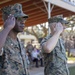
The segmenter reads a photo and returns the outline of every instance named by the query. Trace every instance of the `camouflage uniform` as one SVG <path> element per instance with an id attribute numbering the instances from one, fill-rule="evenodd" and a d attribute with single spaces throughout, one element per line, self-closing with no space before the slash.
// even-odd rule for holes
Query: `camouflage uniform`
<path id="1" fill-rule="evenodd" d="M 50 53 L 45 53 L 43 49 L 42 50 L 44 57 L 44 62 L 45 68 L 44 73 L 45 71 L 45 75 L 69 75 L 68 72 L 67 61 L 66 63 L 67 58 L 65 53 L 65 49 L 62 42 L 63 42 L 60 38 L 59 41 L 58 41 L 56 46 L 52 52 Z M 47 36 L 46 38 L 42 40 L 41 45 L 42 45 L 52 36 Z"/>
<path id="2" fill-rule="evenodd" d="M 25 52 L 26 54 L 24 46 L 20 44 L 20 42 L 16 40 L 16 41 L 12 39 L 9 37 L 7 37 L 5 44 L 3 48 L 4 60 L 3 64 L 1 65 L 0 66 L 4 66 L 2 67 L 0 67 L 1 68 L 0 73 L 0 75 L 28 75 L 26 73 L 27 67 L 26 63 L 27 64 L 25 57 L 26 59 L 26 55 Z"/>
<path id="3" fill-rule="evenodd" d="M 2 55 L 0 56 L 2 59 L 2 64 L 0 61 L 0 75 L 29 75 L 27 73 L 27 69 L 26 54 L 25 49 L 22 44 L 21 44 L 19 40 L 14 40 L 8 36 L 7 37 L 7 38 L 2 51 L 3 51 Z M 5 16 L 11 15 L 10 14 L 14 15 L 15 18 L 20 17 L 28 18 L 28 15 L 24 14 L 22 10 L 22 5 L 17 3 L 17 4 L 7 6 L 1 9 L 2 10 L 3 18 L 4 20 Z"/>
<path id="4" fill-rule="evenodd" d="M 59 39 L 55 47 L 54 50 L 51 51 L 50 53 L 45 53 L 44 49 L 43 49 L 43 46 L 45 42 L 47 42 L 47 40 L 49 40 L 53 36 L 49 35 L 42 40 L 41 45 L 42 46 L 42 52 L 44 57 L 44 66 L 45 66 L 44 73 L 45 75 L 69 75 L 68 66 L 67 66 L 67 57 L 66 57 L 66 54 L 65 54 L 66 52 L 65 52 L 64 44 L 62 39 Z M 60 20 L 60 19 L 56 18 L 55 19 L 50 19 L 50 21 L 49 22 L 52 23 L 52 20 L 53 20 L 53 22 L 57 22 L 57 20 Z M 62 19 L 61 19 L 62 20 Z"/>

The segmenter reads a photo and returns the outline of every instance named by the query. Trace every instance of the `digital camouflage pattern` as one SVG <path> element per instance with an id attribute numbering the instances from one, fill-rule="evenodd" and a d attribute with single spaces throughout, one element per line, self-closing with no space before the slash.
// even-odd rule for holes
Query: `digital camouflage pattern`
<path id="1" fill-rule="evenodd" d="M 44 56 L 44 63 L 45 67 L 44 72 L 45 75 L 69 75 L 69 73 L 67 63 L 67 58 L 65 53 L 65 49 L 63 45 L 63 42 L 60 38 L 59 40 L 56 45 L 56 46 L 52 52 L 50 53 L 45 53 L 44 49 L 43 48 L 43 47 L 42 48 L 42 52 Z M 49 36 L 48 36 L 42 40 L 41 45 L 41 46 L 45 45 L 44 44 L 47 40 L 51 38 L 50 34 Z"/>
<path id="2" fill-rule="evenodd" d="M 2 68 L 0 64 L 0 75 L 28 75 L 27 72 L 27 64 L 26 60 L 27 62 L 26 58 L 26 54 L 24 46 L 21 44 L 20 43 L 22 42 L 19 42 L 16 40 L 11 39 L 13 38 L 7 37 L 5 44 L 3 48 L 4 52 L 2 53 L 5 55 L 4 59 L 4 63 L 1 65 L 3 66 Z M 20 47 L 21 47 L 21 48 L 20 49 Z"/>
<path id="3" fill-rule="evenodd" d="M 11 14 L 15 16 L 13 17 L 23 17 L 28 18 L 28 14 L 27 16 L 24 12 L 23 14 L 22 7 L 22 5 L 18 3 L 15 3 L 17 4 L 7 6 L 1 9 L 4 17 L 4 15 L 9 15 Z"/>
<path id="4" fill-rule="evenodd" d="M 68 24 L 69 22 L 65 20 L 64 19 L 60 14 L 59 16 L 55 16 L 48 19 L 49 24 L 50 23 L 52 23 L 57 22 L 55 23 L 61 22 L 63 24 Z"/>

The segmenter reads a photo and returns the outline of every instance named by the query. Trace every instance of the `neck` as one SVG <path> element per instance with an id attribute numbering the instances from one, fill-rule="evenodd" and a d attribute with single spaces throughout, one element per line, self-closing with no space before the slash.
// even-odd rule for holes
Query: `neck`
<path id="1" fill-rule="evenodd" d="M 12 30 L 11 30 L 8 35 L 13 39 L 16 40 L 17 38 L 17 33 Z"/>

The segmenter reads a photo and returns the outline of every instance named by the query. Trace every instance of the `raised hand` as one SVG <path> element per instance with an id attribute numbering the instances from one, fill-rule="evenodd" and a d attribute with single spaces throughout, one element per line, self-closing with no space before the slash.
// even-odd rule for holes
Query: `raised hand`
<path id="1" fill-rule="evenodd" d="M 55 32 L 57 32 L 61 34 L 63 31 L 63 26 L 60 22 L 58 23 L 57 23 L 55 28 Z"/>
<path id="2" fill-rule="evenodd" d="M 9 28 L 10 30 L 14 28 L 15 24 L 15 17 L 14 16 L 10 14 L 4 23 L 4 28 Z"/>

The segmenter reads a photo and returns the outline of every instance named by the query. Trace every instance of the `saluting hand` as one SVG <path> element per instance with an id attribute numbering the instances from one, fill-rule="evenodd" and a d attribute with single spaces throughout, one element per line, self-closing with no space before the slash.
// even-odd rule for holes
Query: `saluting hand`
<path id="1" fill-rule="evenodd" d="M 60 35 L 63 31 L 63 26 L 60 22 L 58 23 L 57 23 L 55 28 L 55 32 L 58 32 Z"/>
<path id="2" fill-rule="evenodd" d="M 9 28 L 10 30 L 14 28 L 15 24 L 15 19 L 14 15 L 12 15 L 10 14 L 4 23 L 4 28 Z"/>

